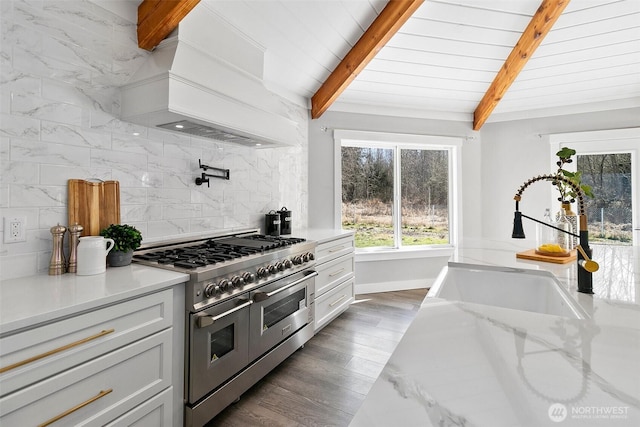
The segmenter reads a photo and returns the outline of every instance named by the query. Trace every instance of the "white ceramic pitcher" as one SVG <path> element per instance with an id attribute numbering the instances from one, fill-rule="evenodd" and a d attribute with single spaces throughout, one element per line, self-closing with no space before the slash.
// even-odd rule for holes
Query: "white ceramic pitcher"
<path id="1" fill-rule="evenodd" d="M 113 239 L 107 238 L 100 236 L 87 236 L 80 237 L 77 249 L 77 275 L 94 275 L 106 272 L 106 257 L 113 247 L 115 243 Z"/>

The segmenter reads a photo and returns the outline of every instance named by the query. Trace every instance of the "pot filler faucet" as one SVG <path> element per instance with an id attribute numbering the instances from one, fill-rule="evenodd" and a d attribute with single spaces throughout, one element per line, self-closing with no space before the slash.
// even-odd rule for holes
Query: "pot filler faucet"
<path id="1" fill-rule="evenodd" d="M 592 285 L 592 273 L 599 269 L 599 265 L 590 259 L 592 253 L 588 243 L 587 219 L 584 201 L 584 194 L 578 185 L 564 177 L 556 175 L 547 174 L 538 176 L 528 180 L 519 188 L 514 198 L 516 202 L 512 238 L 525 238 L 522 222 L 522 217 L 526 218 L 543 225 L 560 231 L 575 237 L 579 238 L 577 261 L 578 285 L 578 292 L 589 294 L 593 294 Z M 579 212 L 579 235 L 567 231 L 556 227 L 523 214 L 519 210 L 519 206 L 524 190 L 531 184 L 542 180 L 549 181 L 561 181 L 570 186 L 577 195 Z"/>

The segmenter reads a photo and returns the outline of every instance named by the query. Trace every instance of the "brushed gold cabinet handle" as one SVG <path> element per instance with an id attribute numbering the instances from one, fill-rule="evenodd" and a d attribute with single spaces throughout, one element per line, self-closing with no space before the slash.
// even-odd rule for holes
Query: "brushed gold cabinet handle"
<path id="1" fill-rule="evenodd" d="M 344 268 L 342 268 L 338 270 L 330 274 L 329 273 L 329 277 L 332 277 L 337 275 L 341 273 L 346 269 Z"/>
<path id="2" fill-rule="evenodd" d="M 46 421 L 38 425 L 38 427 L 45 427 L 49 425 L 54 423 L 59 420 L 88 405 L 92 403 L 105 396 L 113 391 L 113 389 L 106 390 L 101 390 L 97 395 L 92 397 L 84 402 L 81 403 Z"/>
<path id="3" fill-rule="evenodd" d="M 340 298 L 333 302 L 334 303 L 329 304 L 330 307 L 332 307 L 334 306 L 346 298 L 346 294 L 343 294 Z"/>
<path id="4" fill-rule="evenodd" d="M 96 334 L 71 343 L 35 356 L 29 358 L 2 368 L 0 368 L 0 374 L 16 368 L 33 362 L 52 355 L 69 349 L 83 344 L 96 339 L 114 332 L 116 330 L 112 328 L 113 329 L 103 330 Z"/>

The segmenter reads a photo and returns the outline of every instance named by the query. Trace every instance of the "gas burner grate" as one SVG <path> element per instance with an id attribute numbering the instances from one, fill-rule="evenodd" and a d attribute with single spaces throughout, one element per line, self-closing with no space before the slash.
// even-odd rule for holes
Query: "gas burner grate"
<path id="1" fill-rule="evenodd" d="M 247 237 L 252 240 L 255 240 L 267 242 L 272 242 L 280 245 L 281 246 L 287 246 L 298 243 L 304 242 L 306 240 L 303 238 L 299 238 L 278 236 L 255 235 Z"/>
<path id="2" fill-rule="evenodd" d="M 199 267 L 203 267 L 207 265 L 208 264 L 207 260 L 197 259 L 187 259 L 183 260 L 177 261 L 173 263 L 174 266 L 184 268 L 191 269 Z"/>
<path id="3" fill-rule="evenodd" d="M 183 247 L 165 249 L 143 254 L 135 254 L 134 257 L 139 260 L 149 261 L 164 265 L 169 265 L 173 264 L 176 267 L 192 269 L 229 261 L 246 256 L 261 253 L 261 248 L 247 247 L 223 243 L 214 240 L 210 240 L 204 243 Z"/>

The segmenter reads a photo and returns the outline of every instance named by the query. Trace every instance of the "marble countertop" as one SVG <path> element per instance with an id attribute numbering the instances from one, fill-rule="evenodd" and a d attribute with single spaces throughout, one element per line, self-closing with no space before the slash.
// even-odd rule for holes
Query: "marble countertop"
<path id="1" fill-rule="evenodd" d="M 303 230 L 295 230 L 292 234 L 293 237 L 299 237 L 304 238 L 309 240 L 313 240 L 320 244 L 339 238 L 348 236 L 356 234 L 355 232 L 350 230 L 322 229 L 305 229 Z"/>
<path id="2" fill-rule="evenodd" d="M 0 336 L 28 327 L 55 319 L 94 309 L 98 307 L 163 289 L 188 281 L 189 275 L 135 264 L 123 267 L 109 267 L 104 274 L 81 276 L 70 273 L 53 276 L 45 274 L 0 281 Z"/>
<path id="3" fill-rule="evenodd" d="M 576 263 L 563 265 L 516 259 L 514 254 L 524 249 L 513 242 L 467 242 L 451 257 L 452 262 L 512 267 L 551 271 L 589 314 L 589 319 L 576 319 L 427 297 L 418 313 L 351 423 L 351 427 L 366 426 L 533 426 L 559 425 L 576 426 L 639 426 L 640 419 L 640 247 L 592 246 L 593 257 L 602 267 L 594 275 L 594 295 L 577 294 Z"/>

